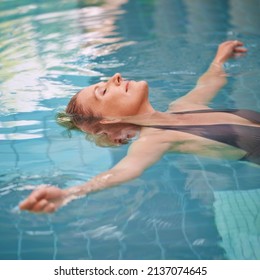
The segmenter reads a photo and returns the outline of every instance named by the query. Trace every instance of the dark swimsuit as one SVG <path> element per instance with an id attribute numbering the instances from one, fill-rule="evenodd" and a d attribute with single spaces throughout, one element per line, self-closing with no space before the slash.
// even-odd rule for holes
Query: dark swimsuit
<path id="1" fill-rule="evenodd" d="M 245 151 L 246 155 L 239 160 L 249 161 L 260 165 L 260 127 L 256 127 L 244 125 L 232 124 L 214 124 L 212 125 L 187 125 L 183 126 L 165 125 L 152 125 L 153 128 L 165 129 L 179 131 L 191 134 L 209 139 L 229 145 L 230 145 Z M 220 112 L 233 114 L 248 120 L 256 124 L 260 124 L 260 113 L 254 111 L 248 110 L 238 110 L 234 109 L 226 110 L 214 110 L 209 109 L 205 110 L 201 110 L 171 113 L 174 114 L 180 114 L 201 113 Z"/>

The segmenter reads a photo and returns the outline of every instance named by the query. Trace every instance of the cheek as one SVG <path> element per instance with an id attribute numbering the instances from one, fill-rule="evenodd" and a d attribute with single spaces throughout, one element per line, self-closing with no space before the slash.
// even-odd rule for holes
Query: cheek
<path id="1" fill-rule="evenodd" d="M 139 112 L 138 111 L 141 106 L 146 100 L 148 97 L 148 86 L 146 82 L 144 81 L 140 81 L 142 82 L 137 82 L 132 86 L 131 90 L 127 93 L 119 91 L 118 92 L 114 92 L 110 95 L 108 95 L 106 99 L 102 102 L 100 111 L 105 115 L 116 116 L 127 116 L 134 115 Z"/>
<path id="2" fill-rule="evenodd" d="M 142 82 L 138 82 L 131 92 L 124 101 L 125 105 L 125 110 L 128 111 L 128 115 L 137 113 L 142 104 L 148 99 L 148 86 L 146 82 L 144 81 L 140 81 Z"/>

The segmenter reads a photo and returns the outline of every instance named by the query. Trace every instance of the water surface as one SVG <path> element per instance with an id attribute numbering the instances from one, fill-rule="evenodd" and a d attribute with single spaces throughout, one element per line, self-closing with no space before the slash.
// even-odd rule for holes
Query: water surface
<path id="1" fill-rule="evenodd" d="M 151 101 L 156 110 L 166 110 L 168 103 L 190 90 L 195 84 L 197 79 L 208 67 L 219 43 L 226 40 L 240 39 L 244 42 L 249 51 L 245 58 L 228 62 L 226 68 L 229 74 L 229 82 L 211 105 L 216 108 L 245 108 L 260 111 L 259 82 L 260 9 L 258 0 L 246 1 L 165 0 L 161 1 L 127 0 L 107 1 L 80 1 L 72 0 L 50 1 L 12 0 L 0 2 L 0 151 L 1 155 L 0 190 L 0 249 L 0 259 L 260 259 L 260 244 L 259 215 L 260 211 L 259 168 L 247 163 L 210 159 L 188 155 L 167 154 L 139 178 L 115 188 L 97 193 L 76 201 L 52 215 L 36 215 L 18 212 L 17 205 L 39 184 L 52 184 L 65 188 L 85 181 L 115 164 L 126 152 L 127 146 L 116 149 L 98 147 L 86 141 L 83 134 L 74 131 L 71 138 L 67 132 L 55 123 L 55 114 L 66 105 L 70 97 L 83 87 L 107 78 L 120 71 L 125 78 L 149 80 Z"/>

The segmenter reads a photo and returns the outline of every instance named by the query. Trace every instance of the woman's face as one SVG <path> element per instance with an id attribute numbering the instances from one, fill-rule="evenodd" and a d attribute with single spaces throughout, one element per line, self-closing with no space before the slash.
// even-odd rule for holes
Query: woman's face
<path id="1" fill-rule="evenodd" d="M 148 86 L 147 82 L 143 81 L 135 82 L 137 81 L 130 81 L 122 79 L 121 75 L 117 73 L 106 82 L 101 82 L 85 88 L 79 92 L 77 99 L 77 103 L 81 105 L 84 108 L 89 108 L 96 114 L 100 114 L 106 117 L 116 117 L 131 116 L 133 115 L 147 113 L 147 110 L 151 110 L 151 106 L 148 99 Z"/>

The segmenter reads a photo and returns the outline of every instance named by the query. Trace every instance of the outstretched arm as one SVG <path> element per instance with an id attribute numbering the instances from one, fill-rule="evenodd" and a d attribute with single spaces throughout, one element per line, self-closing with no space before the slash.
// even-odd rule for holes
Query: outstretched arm
<path id="1" fill-rule="evenodd" d="M 243 42 L 237 41 L 227 41 L 219 45 L 216 55 L 207 71 L 199 78 L 195 87 L 195 88 L 188 93 L 184 96 L 178 99 L 170 104 L 170 110 L 178 110 L 178 108 L 187 107 L 187 105 L 195 105 L 206 106 L 215 96 L 221 88 L 227 83 L 226 74 L 224 70 L 223 65 L 227 60 L 231 58 L 242 54 L 247 51 L 243 46 Z"/>
<path id="2" fill-rule="evenodd" d="M 142 174 L 144 170 L 154 163 L 159 160 L 162 155 L 168 150 L 170 144 L 161 143 L 160 141 L 151 143 L 144 139 L 140 139 L 140 141 L 135 141 L 130 148 L 127 155 L 116 165 L 111 169 L 96 176 L 91 180 L 81 185 L 71 187 L 67 189 L 62 189 L 52 186 L 46 186 L 35 190 L 19 205 L 20 209 L 38 213 L 48 213 L 53 212 L 60 207 L 65 205 L 71 201 L 86 195 L 89 193 L 94 192 L 120 184 L 136 178 Z"/>

